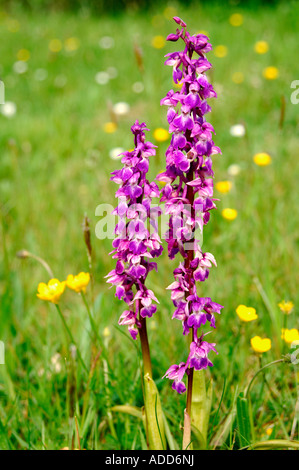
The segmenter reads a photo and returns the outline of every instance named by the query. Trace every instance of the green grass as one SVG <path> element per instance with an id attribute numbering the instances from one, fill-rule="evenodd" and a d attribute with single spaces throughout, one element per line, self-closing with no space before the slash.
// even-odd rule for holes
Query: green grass
<path id="1" fill-rule="evenodd" d="M 104 277 L 114 266 L 109 254 L 112 240 L 98 240 L 94 234 L 96 223 L 95 208 L 102 203 L 114 204 L 115 185 L 109 180 L 109 173 L 120 167 L 120 161 L 111 160 L 108 153 L 115 147 L 132 148 L 130 128 L 134 120 L 146 121 L 150 129 L 147 140 L 153 140 L 153 129 L 166 126 L 166 110 L 160 107 L 160 100 L 172 86 L 171 69 L 163 66 L 165 53 L 175 50 L 175 45 L 169 43 L 162 49 L 154 49 L 150 42 L 155 35 L 165 36 L 174 30 L 174 23 L 164 17 L 162 8 L 152 14 L 130 11 L 115 17 L 65 13 L 31 14 L 16 7 L 7 13 L 0 11 L 0 77 L 5 84 L 6 100 L 16 103 L 17 113 L 10 119 L 0 114 L 0 188 L 1 226 L 0 294 L 1 298 L 0 339 L 6 344 L 5 365 L 0 365 L 0 449 L 56 449 L 77 444 L 73 414 L 77 415 L 82 447 L 89 449 L 138 449 L 142 447 L 143 429 L 139 420 L 128 415 L 113 414 L 115 434 L 109 420 L 108 406 L 126 404 L 142 406 L 139 359 L 135 346 L 117 322 L 123 306 L 108 289 Z M 200 5 L 187 9 L 179 8 L 176 13 L 187 22 L 190 31 L 207 30 L 213 46 L 224 45 L 229 49 L 226 57 L 218 58 L 211 52 L 208 58 L 213 64 L 212 80 L 220 98 L 211 101 L 212 113 L 209 117 L 216 130 L 215 144 L 221 147 L 223 155 L 214 157 L 215 182 L 231 178 L 234 187 L 228 195 L 215 194 L 220 200 L 204 233 L 204 250 L 214 254 L 218 263 L 206 283 L 200 286 L 201 293 L 225 306 L 212 335 L 220 354 L 213 356 L 214 367 L 206 373 L 214 382 L 214 398 L 209 432 L 211 440 L 220 431 L 238 393 L 244 390 L 260 365 L 250 346 L 250 338 L 255 335 L 271 337 L 273 348 L 261 358 L 264 364 L 289 351 L 280 341 L 283 318 L 276 304 L 283 299 L 293 300 L 296 309 L 288 318 L 288 328 L 297 328 L 299 217 L 297 202 L 299 172 L 298 107 L 290 102 L 291 82 L 297 79 L 297 34 L 298 2 L 282 2 L 275 6 L 250 8 Z M 185 398 L 172 391 L 169 381 L 160 379 L 171 364 L 185 359 L 186 347 L 179 322 L 171 320 L 173 309 L 166 287 L 173 281 L 172 272 L 178 261 L 169 262 L 165 251 L 158 274 L 150 278 L 150 286 L 158 296 L 161 304 L 154 320 L 148 322 L 154 375 L 174 437 L 180 442 Z M 23 248 L 45 259 L 59 279 L 89 269 L 81 225 L 85 213 L 90 219 L 94 252 L 95 298 L 93 309 L 100 336 L 108 326 L 111 336 L 103 346 L 91 336 L 87 313 L 81 299 L 69 290 L 62 299 L 61 308 L 88 366 L 101 348 L 102 353 L 89 380 L 84 370 L 69 354 L 65 333 L 55 308 L 36 298 L 37 283 L 49 281 L 47 273 L 37 261 L 17 259 L 16 253 Z M 273 426 L 271 438 L 287 438 L 292 431 L 297 395 L 296 369 L 292 366 L 280 364 L 267 370 L 267 383 L 260 374 L 252 389 L 254 441 L 268 439 L 265 428 Z M 130 113 L 119 119 L 116 133 L 106 135 L 102 125 L 111 120 L 110 105 L 121 101 L 130 104 Z M 49 42 L 55 37 L 63 42 L 71 36 L 80 39 L 80 48 L 71 55 L 63 49 L 56 54 L 49 51 Z M 241 324 L 234 309 L 240 304 L 256 307 L 259 319 L 251 324 Z M 237 422 L 233 421 L 220 448 L 237 448 L 241 445 Z M 13 69 L 20 49 L 30 50 L 27 73 L 17 74 Z M 102 86 L 96 83 L 94 75 L 110 67 L 117 69 L 117 77 Z M 161 144 L 150 171 L 152 179 L 163 167 L 166 144 Z M 252 155 L 263 151 L 271 153 L 272 165 L 263 168 L 253 164 Z M 279 68 L 278 80 L 268 81 L 263 78 L 262 71 L 267 65 Z M 222 219 L 221 210 L 226 207 L 237 208 L 238 216 L 232 223 Z M 230 126 L 242 122 L 246 127 L 246 137 L 231 137 Z M 269 42 L 269 52 L 263 55 L 255 54 L 254 45 L 259 39 Z M 244 15 L 244 23 L 239 27 L 230 26 L 229 16 L 236 11 Z M 115 44 L 112 49 L 102 50 L 98 43 L 103 36 L 113 36 Z M 137 66 L 134 51 L 135 42 L 141 47 L 144 66 L 143 74 Z M 287 103 L 283 128 L 279 127 L 282 96 Z M 229 176 L 228 167 L 237 163 L 242 170 L 236 177 Z M 234 72 L 243 72 L 245 81 L 236 85 L 231 78 Z M 143 93 L 135 94 L 131 87 L 136 81 L 145 84 Z M 44 81 L 35 80 L 38 68 L 48 71 Z M 108 382 L 105 378 L 105 353 L 109 359 Z M 19 30 L 11 33 L 12 19 L 18 20 Z M 59 352 L 59 370 L 53 363 Z M 89 289 L 88 300 L 93 303 Z"/>

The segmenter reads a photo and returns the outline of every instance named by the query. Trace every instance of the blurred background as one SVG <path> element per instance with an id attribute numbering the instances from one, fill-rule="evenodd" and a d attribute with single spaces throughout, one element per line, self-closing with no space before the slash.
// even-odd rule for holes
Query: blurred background
<path id="1" fill-rule="evenodd" d="M 131 384 L 126 390 L 124 377 L 114 382 L 112 397 L 113 403 L 140 402 L 136 382 L 135 347 L 115 328 L 123 306 L 108 289 L 104 277 L 115 265 L 110 256 L 111 240 L 98 240 L 95 235 L 97 205 L 105 203 L 114 205 L 116 185 L 110 181 L 110 172 L 122 167 L 118 154 L 134 146 L 130 128 L 136 119 L 146 122 L 150 130 L 147 138 L 158 146 L 156 159 L 152 159 L 149 177 L 153 179 L 165 166 L 165 151 L 169 143 L 166 110 L 159 102 L 173 86 L 171 68 L 164 66 L 164 55 L 177 49 L 179 43 L 166 43 L 165 37 L 176 29 L 172 16 L 182 17 L 191 33 L 205 32 L 214 46 L 207 59 L 214 65 L 208 76 L 219 96 L 210 102 L 212 113 L 206 117 L 216 130 L 215 143 L 223 152 L 214 158 L 216 209 L 205 229 L 203 250 L 214 253 L 218 264 L 205 283 L 199 286 L 200 294 L 225 306 L 213 336 L 220 354 L 214 357 L 213 379 L 218 383 L 216 398 L 220 397 L 224 382 L 231 393 L 244 382 L 258 362 L 250 346 L 250 338 L 255 335 L 271 338 L 273 344 L 266 359 L 276 359 L 291 346 L 281 339 L 281 327 L 297 328 L 299 237 L 298 185 L 299 177 L 298 105 L 291 97 L 298 79 L 298 25 L 299 5 L 298 1 L 172 1 L 168 2 L 154 1 L 1 1 L 0 7 L 0 78 L 5 87 L 5 103 L 0 106 L 0 209 L 1 224 L 0 295 L 0 338 L 5 344 L 5 365 L 0 366 L 2 447 L 29 447 L 24 417 L 30 417 L 30 445 L 36 445 L 42 428 L 45 442 L 54 447 L 62 446 L 66 432 L 63 426 L 65 378 L 63 360 L 61 374 L 53 369 L 53 357 L 64 355 L 64 334 L 53 307 L 36 298 L 37 284 L 50 280 L 45 268 L 34 259 L 20 259 L 15 254 L 24 249 L 45 260 L 59 280 L 89 269 L 82 227 L 84 216 L 89 218 L 93 251 L 94 297 L 90 298 L 100 333 L 108 326 L 115 375 L 124 368 Z M 149 325 L 155 376 L 163 398 L 170 398 L 170 384 L 160 379 L 170 365 L 184 360 L 185 343 L 179 322 L 171 320 L 173 309 L 166 287 L 173 281 L 173 270 L 180 260 L 169 262 L 165 250 L 158 274 L 149 278 L 149 285 L 160 299 L 160 309 Z M 67 320 L 87 356 L 90 346 L 87 339 L 88 319 L 79 301 L 69 293 L 64 294 L 63 307 Z M 292 391 L 294 376 L 289 376 L 284 398 L 285 408 L 277 411 L 269 406 L 259 414 L 261 435 L 268 422 L 279 422 L 276 436 L 284 435 L 296 392 Z M 243 324 L 235 313 L 239 304 L 256 308 L 257 322 Z M 287 320 L 278 305 L 283 300 L 292 301 L 296 307 Z M 169 407 L 184 409 L 184 397 L 173 396 Z M 224 397 L 224 414 L 229 409 L 232 398 L 229 392 Z M 50 424 L 53 408 L 60 426 Z M 98 389 L 97 411 L 102 408 L 101 393 Z"/>

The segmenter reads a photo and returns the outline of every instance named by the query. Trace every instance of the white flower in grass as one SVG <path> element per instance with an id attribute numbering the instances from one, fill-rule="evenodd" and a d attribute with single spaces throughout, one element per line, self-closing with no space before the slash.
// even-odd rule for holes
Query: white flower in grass
<path id="1" fill-rule="evenodd" d="M 61 366 L 61 355 L 58 353 L 57 353 L 52 356 L 51 361 L 53 368 L 56 373 L 58 373 L 60 372 L 62 367 Z"/>
<path id="2" fill-rule="evenodd" d="M 56 76 L 54 82 L 54 86 L 58 88 L 64 88 L 67 83 L 67 78 L 66 76 L 61 74 L 61 75 Z"/>
<path id="3" fill-rule="evenodd" d="M 12 102 L 8 101 L 2 105 L 1 106 L 0 108 L 1 112 L 2 115 L 8 118 L 11 118 L 16 114 L 17 110 L 16 104 Z"/>
<path id="4" fill-rule="evenodd" d="M 28 68 L 28 64 L 26 62 L 22 61 L 18 61 L 14 63 L 13 68 L 14 72 L 18 74 L 22 74 L 26 72 L 27 72 Z"/>
<path id="5" fill-rule="evenodd" d="M 117 77 L 118 75 L 118 70 L 116 68 L 111 66 L 112 67 L 108 67 L 107 71 L 107 75 L 108 74 L 110 79 L 113 79 Z"/>
<path id="6" fill-rule="evenodd" d="M 235 176 L 239 174 L 241 170 L 241 167 L 237 164 L 233 164 L 229 166 L 227 171 L 230 176 Z"/>
<path id="7" fill-rule="evenodd" d="M 130 107 L 128 103 L 124 102 L 117 102 L 113 107 L 113 111 L 116 115 L 120 116 L 125 115 L 130 111 Z"/>
<path id="8" fill-rule="evenodd" d="M 132 86 L 133 93 L 134 92 L 138 94 L 143 92 L 144 90 L 144 84 L 141 82 L 135 82 Z"/>
<path id="9" fill-rule="evenodd" d="M 103 71 L 99 72 L 98 72 L 95 77 L 95 80 L 98 84 L 103 85 L 107 84 L 110 78 L 108 73 Z"/>
<path id="10" fill-rule="evenodd" d="M 109 36 L 104 36 L 100 39 L 99 44 L 99 46 L 103 49 L 109 49 L 113 48 L 115 43 L 113 38 Z"/>
<path id="11" fill-rule="evenodd" d="M 238 124 L 231 126 L 230 130 L 230 134 L 235 137 L 243 137 L 245 135 L 246 131 L 245 126 L 242 124 Z"/>
<path id="12" fill-rule="evenodd" d="M 48 71 L 46 69 L 40 68 L 34 72 L 34 79 L 37 81 L 43 81 L 47 78 L 48 74 Z"/>

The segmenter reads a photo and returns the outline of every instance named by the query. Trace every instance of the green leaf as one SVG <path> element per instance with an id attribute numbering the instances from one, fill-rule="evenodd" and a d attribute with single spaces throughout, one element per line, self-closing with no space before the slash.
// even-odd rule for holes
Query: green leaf
<path id="1" fill-rule="evenodd" d="M 249 403 L 247 398 L 245 398 L 242 391 L 237 398 L 237 420 L 239 435 L 239 439 L 241 447 L 247 446 L 251 442 L 252 438 L 251 425 L 249 410 Z"/>
<path id="2" fill-rule="evenodd" d="M 193 450 L 205 450 L 206 448 L 206 440 L 202 434 L 196 427 L 192 425 L 191 428 L 193 435 L 196 439 L 196 441 L 193 440 L 193 438 L 192 438 Z"/>
<path id="3" fill-rule="evenodd" d="M 164 413 L 163 412 L 163 417 L 165 432 L 165 434 L 168 444 L 170 450 L 178 450 L 180 449 L 178 444 L 174 438 L 170 430 L 168 422 L 166 417 Z"/>
<path id="4" fill-rule="evenodd" d="M 299 450 L 299 441 L 293 441 L 285 439 L 276 439 L 274 440 L 262 441 L 249 445 L 242 449 L 255 450 L 265 450 L 269 449 L 270 450 L 286 448 L 289 449 L 294 449 Z"/>
<path id="5" fill-rule="evenodd" d="M 194 371 L 193 380 L 192 396 L 191 413 L 191 426 L 199 432 L 201 436 L 200 442 L 202 447 L 204 440 L 205 442 L 204 449 L 207 445 L 207 435 L 209 419 L 212 401 L 213 389 L 212 380 L 210 383 L 207 392 L 206 388 L 205 377 L 205 373 L 204 370 Z"/>
<path id="6" fill-rule="evenodd" d="M 141 428 L 139 426 L 139 430 L 141 443 L 142 450 L 148 450 L 148 448 L 147 443 Z"/>
<path id="7" fill-rule="evenodd" d="M 146 424 L 149 447 L 150 450 L 166 450 L 165 430 L 164 425 L 163 414 L 158 390 L 155 383 L 151 377 L 147 373 L 144 377 L 144 388 L 145 404 Z"/>
<path id="8" fill-rule="evenodd" d="M 224 444 L 228 437 L 232 429 L 232 427 L 235 421 L 237 411 L 236 410 L 236 400 L 238 392 L 238 386 L 234 394 L 234 396 L 233 403 L 230 411 L 226 417 L 222 422 L 221 425 L 217 431 L 214 435 L 210 443 L 210 447 L 213 449 L 217 448 L 215 447 L 220 447 Z"/>
<path id="9" fill-rule="evenodd" d="M 143 418 L 142 409 L 140 408 L 129 405 L 117 405 L 110 408 L 112 412 L 118 412 L 126 414 L 130 414 L 130 415 L 138 418 L 142 420 Z"/>

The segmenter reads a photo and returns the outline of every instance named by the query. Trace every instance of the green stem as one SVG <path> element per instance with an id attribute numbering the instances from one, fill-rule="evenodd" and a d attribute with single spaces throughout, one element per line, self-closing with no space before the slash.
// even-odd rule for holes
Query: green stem
<path id="1" fill-rule="evenodd" d="M 193 376 L 194 370 L 192 367 L 189 371 L 187 389 L 187 396 L 186 407 L 186 411 L 190 417 L 191 419 L 191 414 L 192 396 L 193 380 Z"/>
<path id="2" fill-rule="evenodd" d="M 17 257 L 22 259 L 31 258 L 37 261 L 44 267 L 48 274 L 49 274 L 50 278 L 54 278 L 55 277 L 53 272 L 47 262 L 43 259 L 26 250 L 22 250 L 17 253 Z"/>
<path id="3" fill-rule="evenodd" d="M 139 330 L 140 340 L 141 344 L 141 348 L 143 361 L 144 375 L 148 374 L 152 379 L 152 366 L 151 362 L 149 344 L 148 339 L 146 322 L 146 318 L 144 318 L 139 315 L 139 320 L 141 324 L 141 328 Z M 136 305 L 136 309 L 138 308 L 139 311 L 139 303 L 137 300 Z"/>
<path id="4" fill-rule="evenodd" d="M 285 331 L 287 328 L 287 314 L 284 314 L 283 321 L 283 330 Z M 283 340 L 282 353 L 284 354 L 286 350 L 286 344 L 285 340 Z"/>
<path id="5" fill-rule="evenodd" d="M 250 390 L 252 386 L 253 382 L 259 373 L 263 371 L 267 368 L 271 366 L 279 363 L 286 362 L 285 359 L 277 359 L 279 360 L 272 361 L 272 362 L 267 364 L 259 369 L 255 374 L 251 380 L 247 388 L 247 390 L 245 394 L 245 398 L 248 398 L 250 393 Z"/>
<path id="6" fill-rule="evenodd" d="M 96 337 L 100 344 L 102 344 L 102 341 L 98 333 L 96 325 L 92 314 L 90 309 L 85 295 L 83 291 L 81 291 L 81 296 L 87 311 L 91 327 Z"/>
<path id="7" fill-rule="evenodd" d="M 285 439 L 275 439 L 277 440 L 272 440 L 257 442 L 241 449 L 242 450 L 248 449 L 249 450 L 260 450 L 273 449 L 286 448 L 299 450 L 299 441 L 292 441 Z"/>
<path id="8" fill-rule="evenodd" d="M 76 347 L 77 353 L 80 361 L 84 369 L 88 372 L 88 369 L 84 362 L 79 349 L 69 328 L 64 317 L 60 308 L 58 304 L 55 304 L 56 307 L 59 315 L 61 319 L 65 329 L 68 335 L 70 340 Z"/>

